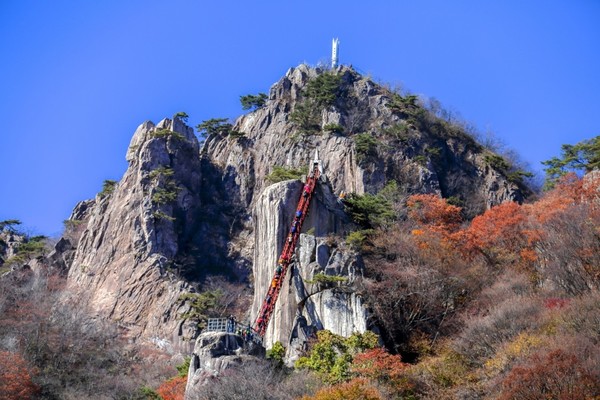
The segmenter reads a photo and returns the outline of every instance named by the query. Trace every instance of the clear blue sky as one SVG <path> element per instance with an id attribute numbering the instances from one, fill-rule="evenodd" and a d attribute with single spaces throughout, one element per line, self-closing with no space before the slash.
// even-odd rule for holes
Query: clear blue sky
<path id="1" fill-rule="evenodd" d="M 192 125 L 213 117 L 235 117 L 242 113 L 239 95 L 266 91 L 291 67 L 304 61 L 314 64 L 329 57 L 332 37 L 340 37 L 340 61 L 385 82 L 400 83 L 412 92 L 435 97 L 484 131 L 492 130 L 536 170 L 540 170 L 539 162 L 559 153 L 562 143 L 574 143 L 600 134 L 600 0 L 529 1 L 347 1 L 301 1 L 83 0 L 64 1 L 0 0 L 0 156 L 1 166 L 0 219 L 19 218 L 32 233 L 58 234 L 76 201 L 93 197 L 105 179 L 120 179 L 126 168 L 125 151 L 135 128 L 146 119 L 156 122 L 179 111 L 187 111 Z"/>

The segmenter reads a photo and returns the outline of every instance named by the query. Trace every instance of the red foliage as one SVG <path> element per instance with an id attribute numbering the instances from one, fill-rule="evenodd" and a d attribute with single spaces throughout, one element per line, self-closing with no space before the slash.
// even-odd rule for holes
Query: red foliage
<path id="1" fill-rule="evenodd" d="M 531 215 L 540 223 L 544 223 L 556 215 L 564 211 L 569 207 L 582 201 L 584 193 L 582 180 L 578 178 L 575 174 L 568 174 L 562 178 L 554 189 L 544 194 L 542 198 L 533 204 L 526 206 L 530 215 Z"/>
<path id="2" fill-rule="evenodd" d="M 36 394 L 38 390 L 37 386 L 33 384 L 31 371 L 27 366 L 25 361 L 20 355 L 5 351 L 0 351 L 0 400 L 25 400 L 30 399 Z"/>
<path id="3" fill-rule="evenodd" d="M 530 360 L 531 364 L 513 368 L 502 384 L 504 390 L 499 400 L 520 399 L 526 400 L 549 399 L 591 399 L 600 392 L 600 382 L 596 381 L 593 377 L 582 365 L 580 361 L 575 355 L 567 353 L 559 349 L 551 352 L 544 356 L 535 355 Z"/>
<path id="4" fill-rule="evenodd" d="M 449 233 L 458 229 L 462 220 L 461 213 L 461 208 L 449 204 L 442 198 L 435 195 L 423 194 L 409 196 L 407 201 L 407 205 L 409 209 L 409 217 L 423 227 L 435 232 L 444 233 Z"/>
<path id="5" fill-rule="evenodd" d="M 571 299 L 557 298 L 548 298 L 544 300 L 544 304 L 545 308 L 550 309 L 559 309 L 563 308 L 569 304 L 570 300 Z"/>
<path id="6" fill-rule="evenodd" d="M 474 256 L 480 254 L 484 256 L 490 264 L 494 265 L 500 263 L 506 265 L 515 265 L 528 269 L 537 258 L 533 247 L 539 236 L 538 232 L 530 228 L 527 224 L 528 216 L 525 209 L 517 203 L 511 202 L 506 202 L 488 210 L 483 214 L 474 218 L 470 226 L 464 230 L 454 235 L 455 241 L 463 243 L 461 248 L 466 255 Z"/>
<path id="7" fill-rule="evenodd" d="M 525 220 L 525 215 L 521 208 L 517 203 L 511 202 L 506 202 L 488 210 L 482 215 L 475 217 L 467 231 L 467 246 L 480 249 L 488 249 L 502 242 L 512 247 L 521 243 L 523 238 L 522 225 Z"/>
<path id="8" fill-rule="evenodd" d="M 187 377 L 175 377 L 165 382 L 157 389 L 157 393 L 165 400 L 183 400 L 187 381 Z"/>
<path id="9" fill-rule="evenodd" d="M 406 364 L 401 361 L 401 356 L 389 354 L 384 348 L 376 348 L 356 355 L 353 360 L 352 371 L 360 376 L 388 384 L 397 388 L 409 389 L 407 381 L 403 376 Z"/>

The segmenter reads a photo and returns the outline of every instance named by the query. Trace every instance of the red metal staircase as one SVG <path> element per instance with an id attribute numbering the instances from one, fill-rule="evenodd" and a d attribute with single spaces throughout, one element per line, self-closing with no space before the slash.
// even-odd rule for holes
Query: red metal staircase
<path id="1" fill-rule="evenodd" d="M 317 182 L 322 172 L 320 159 L 319 161 L 317 152 L 313 161 L 312 170 L 308 176 L 297 206 L 293 221 L 288 234 L 276 268 L 268 290 L 263 302 L 259 313 L 253 327 L 254 331 L 258 333 L 261 337 L 264 335 L 275 308 L 276 303 L 285 277 L 289 268 L 299 238 L 303 223 L 307 215 Z"/>

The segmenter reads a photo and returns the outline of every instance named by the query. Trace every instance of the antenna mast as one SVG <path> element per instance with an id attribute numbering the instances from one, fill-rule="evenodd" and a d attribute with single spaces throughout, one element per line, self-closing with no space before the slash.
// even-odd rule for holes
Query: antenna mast
<path id="1" fill-rule="evenodd" d="M 338 55 L 339 39 L 335 37 L 332 41 L 332 48 L 331 67 L 332 69 L 337 67 L 338 65 Z"/>

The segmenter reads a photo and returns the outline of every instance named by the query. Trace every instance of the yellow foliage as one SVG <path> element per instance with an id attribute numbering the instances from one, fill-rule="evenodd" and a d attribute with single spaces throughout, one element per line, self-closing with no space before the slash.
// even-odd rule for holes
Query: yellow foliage
<path id="1" fill-rule="evenodd" d="M 555 315 L 547 320 L 539 329 L 540 333 L 546 336 L 552 336 L 556 335 L 561 324 L 560 317 L 560 315 Z"/>
<path id="2" fill-rule="evenodd" d="M 464 384 L 472 379 L 472 375 L 463 357 L 455 351 L 448 349 L 443 349 L 440 355 L 427 358 L 407 371 L 409 375 L 420 376 L 424 377 L 428 376 L 437 384 L 443 387 L 452 387 Z"/>
<path id="3" fill-rule="evenodd" d="M 303 400 L 337 400 L 341 399 L 352 400 L 384 400 L 383 396 L 376 387 L 372 386 L 370 382 L 364 379 L 357 378 L 348 382 L 342 383 L 321 389 L 313 396 L 305 396 L 300 399 Z"/>
<path id="4" fill-rule="evenodd" d="M 494 376 L 508 368 L 512 363 L 516 359 L 524 357 L 532 353 L 532 351 L 540 347 L 545 341 L 542 336 L 524 332 L 520 334 L 512 341 L 506 344 L 502 349 L 498 351 L 494 357 L 486 361 L 484 366 L 486 374 L 489 376 Z"/>

